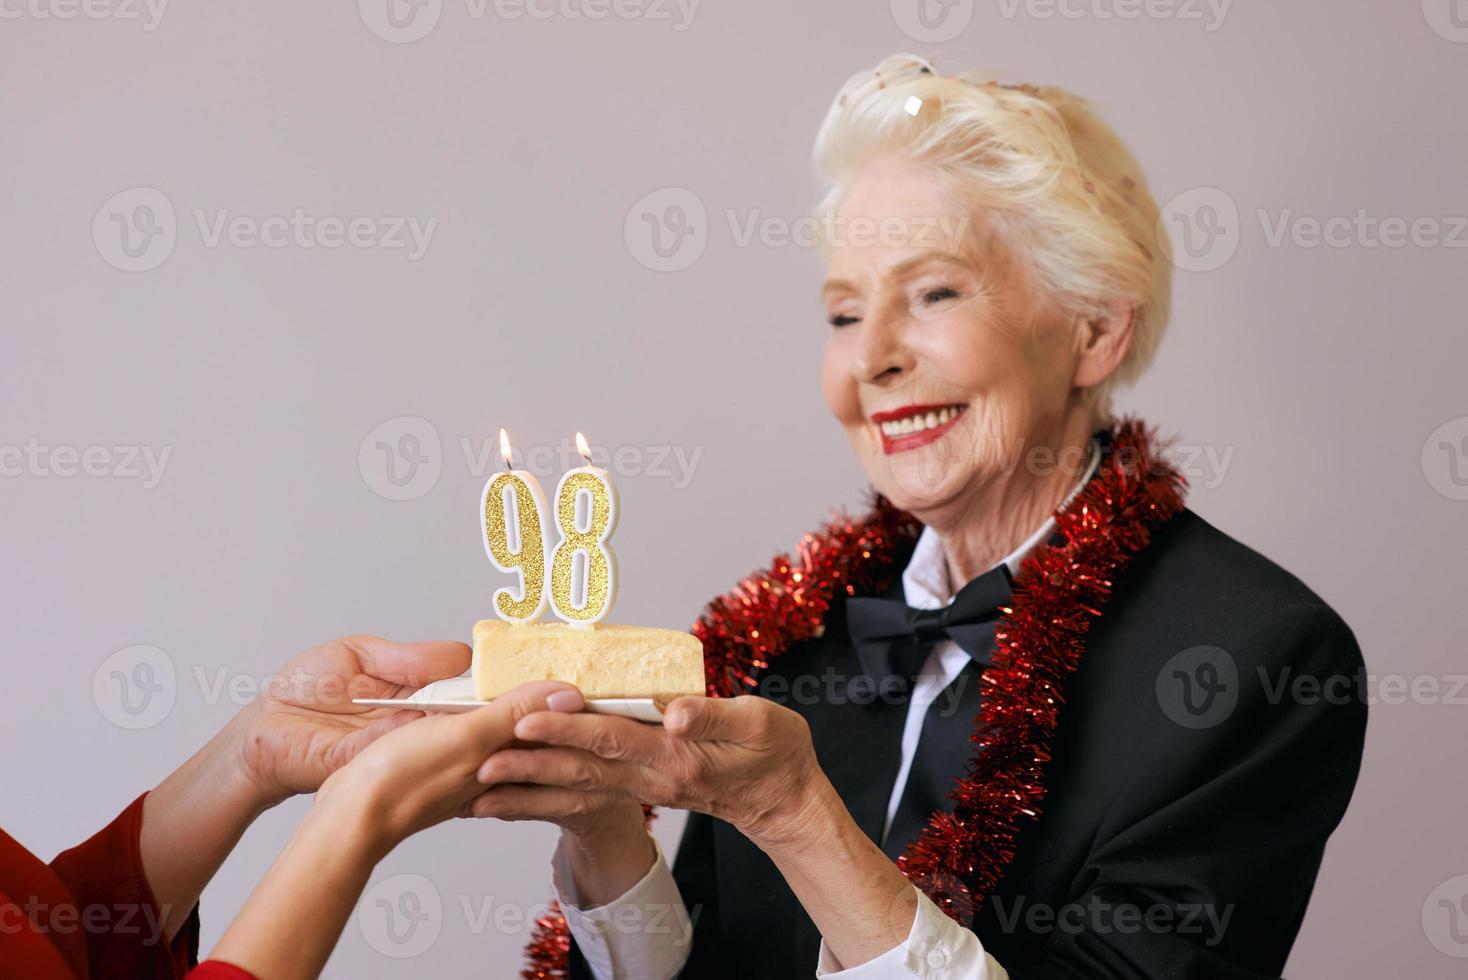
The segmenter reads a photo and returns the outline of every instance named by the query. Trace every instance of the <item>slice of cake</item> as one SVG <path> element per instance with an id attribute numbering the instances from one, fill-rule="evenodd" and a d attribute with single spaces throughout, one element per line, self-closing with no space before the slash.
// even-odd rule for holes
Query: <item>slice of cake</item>
<path id="1" fill-rule="evenodd" d="M 586 698 L 651 698 L 663 704 L 681 696 L 706 694 L 702 644 L 692 633 L 637 626 L 599 624 L 583 628 L 562 623 L 513 624 L 498 619 L 480 621 L 474 626 L 472 675 L 477 699 L 490 700 L 527 681 L 558 680 L 576 685 Z"/>

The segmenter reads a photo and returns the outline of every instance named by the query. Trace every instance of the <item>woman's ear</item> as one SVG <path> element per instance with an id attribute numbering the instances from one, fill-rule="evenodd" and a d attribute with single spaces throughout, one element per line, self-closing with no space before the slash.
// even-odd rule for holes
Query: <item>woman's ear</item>
<path id="1" fill-rule="evenodd" d="M 1110 380 L 1125 360 L 1133 340 L 1135 324 L 1135 307 L 1128 303 L 1118 302 L 1103 306 L 1099 312 L 1078 319 L 1076 327 L 1077 358 L 1073 384 L 1080 388 L 1094 388 Z"/>

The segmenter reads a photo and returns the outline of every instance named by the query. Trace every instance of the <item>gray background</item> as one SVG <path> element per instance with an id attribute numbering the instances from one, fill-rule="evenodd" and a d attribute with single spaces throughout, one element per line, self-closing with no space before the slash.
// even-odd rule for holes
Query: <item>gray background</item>
<path id="1" fill-rule="evenodd" d="M 1224 15 L 1183 1 L 1126 19 L 1106 0 L 1070 4 L 958 2 L 925 34 L 908 3 L 702 3 L 688 22 L 675 6 L 630 6 L 599 20 L 577 5 L 536 17 L 448 0 L 418 11 L 434 29 L 410 44 L 388 39 L 380 2 L 169 6 L 151 31 L 143 7 L 60 20 L 67 0 L 31 0 L 0 23 L 0 296 L 0 447 L 46 446 L 45 464 L 0 476 L 0 588 L 6 615 L 3 826 L 46 858 L 88 834 L 181 761 L 236 709 L 216 681 L 259 678 L 309 643 L 345 632 L 465 639 L 498 584 L 470 521 L 483 475 L 464 457 L 503 424 L 523 447 L 552 446 L 582 427 L 596 444 L 646 454 L 622 488 L 620 621 L 684 627 L 707 599 L 861 492 L 862 478 L 818 397 L 820 261 L 807 247 L 737 237 L 750 218 L 795 221 L 817 200 L 808 158 L 815 127 L 840 81 L 892 51 L 920 51 L 946 71 L 986 65 L 1016 79 L 1060 84 L 1093 98 L 1140 158 L 1158 199 L 1215 234 L 1178 277 L 1173 325 L 1152 373 L 1121 403 L 1228 465 L 1193 464 L 1196 510 L 1305 578 L 1355 627 L 1373 672 L 1419 683 L 1419 696 L 1375 705 L 1358 795 L 1331 845 L 1289 972 L 1298 977 L 1460 974 L 1467 953 L 1438 902 L 1468 893 L 1461 747 L 1468 709 L 1461 656 L 1468 511 L 1462 479 L 1468 430 L 1461 309 L 1466 240 L 1374 247 L 1370 228 L 1315 246 L 1300 218 L 1434 219 L 1446 238 L 1464 214 L 1468 7 L 1445 0 L 1235 2 Z M 460 821 L 408 841 L 385 861 L 327 971 L 335 976 L 512 975 L 524 936 L 516 915 L 546 896 L 552 829 Z M 412 261 L 403 248 L 208 245 L 195 217 L 288 215 L 437 219 L 427 253 Z M 309 805 L 299 799 L 262 818 L 204 896 L 205 950 Z M 155 188 L 175 210 L 176 243 L 151 270 L 125 272 L 111 213 L 132 214 L 131 188 Z M 669 273 L 647 268 L 643 211 L 665 218 L 663 188 L 686 188 L 706 210 Z M 138 665 L 137 644 L 161 649 L 174 678 L 136 729 L 107 680 Z M 392 500 L 377 441 L 399 446 L 409 416 L 432 425 L 412 500 Z M 395 902 L 407 888 L 442 910 L 406 947 L 385 939 L 376 900 Z M 157 487 L 116 469 L 127 446 L 172 453 Z M 54 447 L 106 448 L 106 475 L 73 474 Z M 660 446 L 701 453 L 691 483 L 652 464 Z M 668 814 L 657 826 L 671 843 L 682 817 Z M 1296 233 L 1270 242 L 1282 217 Z"/>

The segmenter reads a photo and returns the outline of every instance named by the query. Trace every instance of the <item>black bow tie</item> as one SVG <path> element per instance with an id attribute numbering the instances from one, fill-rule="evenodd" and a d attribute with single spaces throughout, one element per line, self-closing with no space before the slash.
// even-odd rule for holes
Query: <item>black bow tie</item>
<path id="1" fill-rule="evenodd" d="M 999 565 L 965 585 L 948 606 L 938 609 L 914 609 L 899 600 L 856 596 L 846 600 L 847 626 L 852 643 L 865 672 L 876 680 L 884 692 L 911 684 L 932 646 L 944 639 L 952 639 L 978 664 L 986 666 L 992 646 L 993 628 L 1000 614 L 999 608 L 1011 597 L 1012 576 L 1006 564 Z"/>

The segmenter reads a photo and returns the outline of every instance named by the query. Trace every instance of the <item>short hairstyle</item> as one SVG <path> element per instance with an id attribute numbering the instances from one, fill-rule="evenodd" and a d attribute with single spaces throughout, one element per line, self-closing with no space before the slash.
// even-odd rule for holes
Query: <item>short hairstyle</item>
<path id="1" fill-rule="evenodd" d="M 1107 414 L 1111 389 L 1137 380 L 1152 360 L 1166 326 L 1170 304 L 1172 261 L 1167 236 L 1157 230 L 1159 211 L 1134 157 L 1084 100 L 1059 88 L 1001 84 L 978 72 L 944 77 L 918 56 L 896 55 L 851 78 L 840 90 L 820 127 L 815 146 L 816 168 L 829 189 L 821 209 L 837 208 L 852 180 L 875 157 L 896 154 L 933 167 L 955 190 L 987 211 L 1003 241 L 1025 265 L 1048 298 L 1073 315 L 1095 314 L 1106 304 L 1127 303 L 1135 310 L 1134 334 L 1128 356 L 1097 394 L 1099 410 Z"/>

